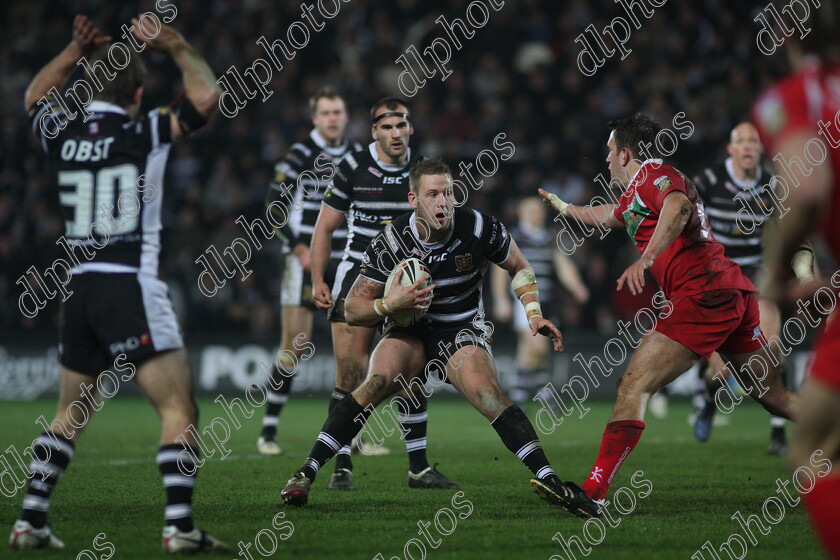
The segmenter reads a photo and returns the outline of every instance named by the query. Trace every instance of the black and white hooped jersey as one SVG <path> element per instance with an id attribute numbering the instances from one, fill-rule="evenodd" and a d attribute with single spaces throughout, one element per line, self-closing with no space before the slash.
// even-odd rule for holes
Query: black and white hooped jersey
<path id="1" fill-rule="evenodd" d="M 373 238 L 397 217 L 412 210 L 408 200 L 410 166 L 423 157 L 419 156 L 412 157 L 410 149 L 406 161 L 399 165 L 387 165 L 378 161 L 375 143 L 371 143 L 367 149 L 347 155 L 339 165 L 332 181 L 325 195 L 324 204 L 337 211 L 345 213 L 348 226 L 347 242 L 343 258 L 358 263 Z"/>
<path id="2" fill-rule="evenodd" d="M 761 241 L 763 228 L 773 208 L 771 191 L 768 185 L 771 175 L 759 167 L 756 179 L 751 181 L 741 181 L 735 178 L 732 157 L 706 169 L 693 181 L 704 204 L 709 224 L 716 240 L 724 246 L 726 256 L 742 267 L 756 267 L 762 264 L 762 250 Z"/>
<path id="3" fill-rule="evenodd" d="M 551 294 L 558 282 L 554 261 L 557 250 L 555 235 L 548 229 L 534 229 L 523 222 L 510 229 L 510 235 L 515 241 L 534 271 L 540 291 L 545 295 Z"/>
<path id="4" fill-rule="evenodd" d="M 349 153 L 362 150 L 361 144 L 345 140 L 340 146 L 332 147 L 327 145 L 314 128 L 304 141 L 293 144 L 284 158 L 276 164 L 274 177 L 269 187 L 266 204 L 279 201 L 288 209 L 284 225 L 275 231 L 287 250 L 299 243 L 310 245 L 315 225 L 325 193 L 339 163 Z M 331 258 L 341 258 L 346 245 L 347 228 L 340 228 L 333 232 Z"/>
<path id="5" fill-rule="evenodd" d="M 96 100 L 86 106 L 91 115 L 85 123 L 83 114 L 76 113 L 75 118 L 69 118 L 60 104 L 53 102 L 41 107 L 32 117 L 33 129 L 47 157 L 49 187 L 57 192 L 65 223 L 65 237 L 79 263 L 74 272 L 96 271 L 103 272 L 144 272 L 157 276 L 160 248 L 161 214 L 164 172 L 171 144 L 170 108 L 166 107 L 156 108 L 139 120 L 132 121 L 124 109 L 114 104 Z"/>
<path id="6" fill-rule="evenodd" d="M 452 230 L 449 236 L 440 242 L 429 244 L 421 242 L 416 223 L 416 213 L 405 214 L 387 226 L 378 234 L 365 251 L 360 270 L 360 275 L 377 283 L 384 284 L 393 268 L 404 259 L 411 257 L 419 258 L 427 267 L 435 285 L 434 296 L 426 317 L 431 321 L 432 327 L 450 327 L 459 323 L 472 323 L 479 315 L 484 316 L 482 293 L 483 276 L 491 262 L 501 264 L 507 260 L 511 246 L 511 238 L 503 224 L 497 219 L 466 207 L 461 207 L 454 210 Z"/>

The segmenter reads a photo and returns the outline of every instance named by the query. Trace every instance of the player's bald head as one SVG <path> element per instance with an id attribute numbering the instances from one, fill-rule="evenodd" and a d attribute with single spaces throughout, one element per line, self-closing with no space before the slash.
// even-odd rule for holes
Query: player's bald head
<path id="1" fill-rule="evenodd" d="M 727 147 L 727 152 L 732 159 L 736 167 L 741 169 L 745 173 L 750 176 L 754 174 L 760 165 L 761 158 L 763 151 L 758 131 L 750 122 L 742 122 L 733 128 L 730 135 L 730 141 Z"/>
<path id="2" fill-rule="evenodd" d="M 752 123 L 744 121 L 735 126 L 730 133 L 730 143 L 735 143 L 740 138 L 744 138 L 753 137 L 758 140 L 759 135 L 757 129 Z"/>

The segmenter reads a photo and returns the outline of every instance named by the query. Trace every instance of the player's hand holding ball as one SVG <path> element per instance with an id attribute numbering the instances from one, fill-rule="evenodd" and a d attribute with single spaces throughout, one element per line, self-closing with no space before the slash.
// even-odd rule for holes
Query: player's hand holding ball
<path id="1" fill-rule="evenodd" d="M 431 283 L 431 278 L 426 268 L 419 259 L 412 258 L 401 262 L 392 272 L 386 284 L 383 300 L 392 319 L 402 326 L 409 326 L 417 323 L 426 313 L 434 296 L 433 292 L 435 285 Z M 415 277 L 416 281 L 410 282 Z"/>

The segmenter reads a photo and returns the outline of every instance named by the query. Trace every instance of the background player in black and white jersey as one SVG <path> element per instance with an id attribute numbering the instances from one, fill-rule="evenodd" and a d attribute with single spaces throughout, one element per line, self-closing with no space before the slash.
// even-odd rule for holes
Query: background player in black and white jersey
<path id="1" fill-rule="evenodd" d="M 34 77 L 25 94 L 25 104 L 52 172 L 53 184 L 65 215 L 66 237 L 77 260 L 66 288 L 72 294 L 63 302 L 60 329 L 60 398 L 51 430 L 38 436 L 30 471 L 37 473 L 28 484 L 20 520 L 15 523 L 10 541 L 13 548 L 63 548 L 63 544 L 52 534 L 47 519 L 51 492 L 69 463 L 85 423 L 103 404 L 97 401 L 103 370 L 129 370 L 163 422 L 157 461 L 166 492 L 163 549 L 169 553 L 227 548 L 224 544 L 193 525 L 191 505 L 199 451 L 187 428 L 197 422 L 197 411 L 186 353 L 165 284 L 157 279 L 163 173 L 171 142 L 204 125 L 216 110 L 220 92 L 210 67 L 177 31 L 164 24 L 151 40 L 138 33 L 138 20 L 132 19 L 134 38 L 151 51 L 169 54 L 182 73 L 186 95 L 172 108 L 158 108 L 138 118 L 146 67 L 136 54 L 116 72 L 103 45 L 108 42 L 84 15 L 75 17 L 72 42 Z M 88 84 L 101 84 L 87 108 L 91 116 L 68 114 L 55 99 L 44 104 L 44 95 L 67 82 L 82 56 L 88 57 L 93 71 L 85 76 Z M 150 193 L 137 194 L 139 184 L 154 188 Z M 107 489 L 95 484 L 95 492 L 108 493 Z M 175 440 L 185 437 L 190 449 Z"/>
<path id="2" fill-rule="evenodd" d="M 526 259 L 531 265 L 544 296 L 541 302 L 545 316 L 555 321 L 560 311 L 557 297 L 552 297 L 559 281 L 578 303 L 585 303 L 589 297 L 589 292 L 572 260 L 558 249 L 554 233 L 546 227 L 547 208 L 538 197 L 528 197 L 521 200 L 518 207 L 519 224 L 509 230 Z M 523 307 L 511 305 L 509 277 L 503 268 L 493 268 L 492 278 L 494 317 L 497 321 L 505 323 L 513 320 L 513 326 L 517 334 L 516 373 L 510 395 L 513 401 L 522 406 L 532 397 L 536 389 L 545 386 L 550 380 L 550 344 L 547 338 L 533 336 Z"/>
<path id="3" fill-rule="evenodd" d="M 732 129 L 727 147 L 728 158 L 704 170 L 694 181 L 704 204 L 707 218 L 716 240 L 724 246 L 726 255 L 740 266 L 743 273 L 757 285 L 762 268 L 762 234 L 774 208 L 771 179 L 772 174 L 762 167 L 763 148 L 756 128 L 750 122 L 742 122 Z M 703 374 L 705 388 L 702 392 L 702 401 L 694 425 L 694 432 L 697 439 L 704 442 L 710 438 L 716 408 L 713 396 L 723 380 L 732 377 L 718 353 L 710 358 Z M 779 308 L 767 298 L 759 298 L 760 327 L 768 339 L 779 335 L 781 320 Z M 786 453 L 785 418 L 772 415 L 769 454 L 781 455 Z M 805 245 L 794 259 L 800 280 L 812 280 L 813 252 Z M 790 384 L 788 367 L 782 354 L 776 350 L 776 358 L 782 363 L 780 371 L 786 383 Z M 723 372 L 724 376 L 714 377 L 719 372 Z M 779 350 L 775 344 L 772 349 Z"/>
<path id="4" fill-rule="evenodd" d="M 329 411 L 347 394 L 356 389 L 364 379 L 376 326 L 352 326 L 347 324 L 344 317 L 345 298 L 358 274 L 364 252 L 373 238 L 397 217 L 411 210 L 408 200 L 409 166 L 420 158 L 410 152 L 409 141 L 413 131 L 406 102 L 389 96 L 378 101 L 371 108 L 372 134 L 374 141 L 366 149 L 346 156 L 339 165 L 325 196 L 312 238 L 311 254 L 315 304 L 320 308 L 329 309 L 328 316 L 332 326 L 333 347 L 336 363 L 336 385 L 329 403 Z M 426 454 L 427 410 L 425 397 L 408 399 L 409 407 L 401 413 L 409 462 L 408 482 L 410 487 L 427 488 L 449 488 L 457 486 L 430 467 Z M 346 219 L 349 228 L 346 247 L 332 287 L 327 283 L 325 275 L 332 235 Z M 333 489 L 353 489 L 352 466 L 349 445 L 340 451 L 329 487 Z"/>
<path id="5" fill-rule="evenodd" d="M 348 117 L 345 101 L 335 89 L 325 86 L 309 99 L 309 105 L 313 128 L 306 140 L 292 145 L 288 154 L 276 165 L 274 178 L 268 190 L 266 205 L 273 210 L 277 201 L 282 203 L 287 215 L 278 215 L 278 221 L 284 225 L 275 231 L 288 253 L 285 259 L 281 290 L 281 341 L 274 368 L 275 383 L 270 384 L 261 434 L 257 443 L 258 452 L 267 455 L 276 455 L 282 452 L 276 441 L 278 417 L 290 393 L 294 373 L 302 352 L 312 335 L 314 302 L 310 268 L 310 242 L 328 182 L 335 172 L 335 167 L 348 152 L 361 150 L 361 144 L 349 142 L 345 137 Z M 325 273 L 326 282 L 332 284 L 338 262 L 343 254 L 347 235 L 346 228 L 333 231 L 331 256 Z"/>
<path id="6" fill-rule="evenodd" d="M 397 392 L 405 382 L 421 387 L 430 369 L 444 370 L 446 379 L 493 425 L 504 443 L 536 476 L 530 483 L 542 498 L 583 517 L 597 516 L 597 505 L 575 484 L 561 482 L 547 460 L 532 424 L 518 406 L 510 402 L 498 382 L 487 334 L 482 297 L 482 280 L 492 262 L 506 270 L 515 290 L 526 309 L 533 337 L 539 333 L 551 339 L 555 351 L 563 349 L 561 333 L 551 322 L 542 317 L 534 272 L 502 224 L 496 219 L 465 207 L 454 208 L 453 181 L 449 167 L 438 158 L 421 161 L 412 167 L 409 200 L 414 211 L 397 219 L 375 238 L 366 251 L 364 263 L 346 301 L 345 314 L 351 324 L 374 326 L 385 317 L 384 335 L 373 352 L 366 379 L 360 387 L 342 399 L 333 409 L 303 466 L 293 476 L 281 494 L 284 502 L 297 506 L 306 503 L 311 485 L 320 467 L 362 428 L 363 423 L 353 419 L 370 416 L 371 408 Z M 435 283 L 425 288 L 423 277 L 409 287 L 401 286 L 397 275 L 388 296 L 383 298 L 385 282 L 393 267 L 408 256 L 422 259 Z M 427 309 L 423 322 L 411 327 L 399 327 L 389 316 L 399 309 Z"/>

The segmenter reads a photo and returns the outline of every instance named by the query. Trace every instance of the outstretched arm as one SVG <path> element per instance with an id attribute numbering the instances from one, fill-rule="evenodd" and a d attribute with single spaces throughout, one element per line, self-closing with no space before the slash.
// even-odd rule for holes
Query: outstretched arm
<path id="1" fill-rule="evenodd" d="M 687 224 L 694 206 L 685 194 L 679 191 L 673 191 L 665 197 L 655 230 L 644 252 L 636 263 L 627 268 L 617 282 L 617 290 L 621 290 L 626 282 L 633 296 L 640 293 L 645 284 L 644 277 L 644 271 L 651 267 L 657 258 L 680 234 Z"/>
<path id="2" fill-rule="evenodd" d="M 498 265 L 508 273 L 515 293 L 525 308 L 528 321 L 533 336 L 541 334 L 550 338 L 555 351 L 563 351 L 562 335 L 557 327 L 550 321 L 542 317 L 542 313 L 539 303 L 539 296 L 533 270 L 512 238 L 508 259 Z"/>
<path id="3" fill-rule="evenodd" d="M 39 100 L 46 96 L 53 87 L 59 88 L 64 85 L 76 69 L 79 61 L 83 56 L 111 40 L 110 36 L 99 37 L 100 31 L 86 15 L 76 14 L 73 24 L 72 39 L 63 50 L 37 73 L 27 88 L 24 99 L 25 110 L 31 111 Z"/>
<path id="4" fill-rule="evenodd" d="M 540 188 L 538 192 L 545 202 L 559 213 L 589 226 L 611 229 L 618 228 L 625 228 L 624 224 L 615 217 L 614 212 L 616 205 L 612 204 L 577 206 L 562 201 L 559 197 Z"/>

